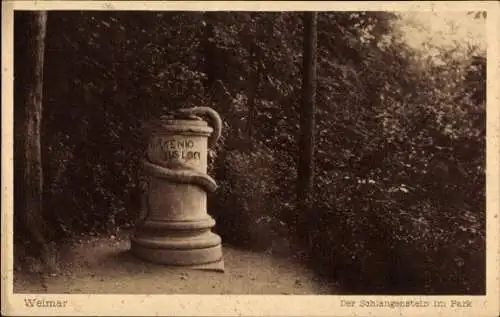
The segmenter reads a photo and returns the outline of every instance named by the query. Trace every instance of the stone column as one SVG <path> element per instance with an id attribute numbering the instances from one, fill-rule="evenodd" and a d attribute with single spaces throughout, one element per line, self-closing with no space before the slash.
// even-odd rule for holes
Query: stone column
<path id="1" fill-rule="evenodd" d="M 150 137 L 146 157 L 144 161 L 144 170 L 149 181 L 145 194 L 144 218 L 137 224 L 135 233 L 131 239 L 131 248 L 134 255 L 145 260 L 167 265 L 224 271 L 221 242 L 221 238 L 210 230 L 215 224 L 214 219 L 208 215 L 206 208 L 207 191 L 215 191 L 216 183 L 207 173 L 207 157 L 208 139 L 215 130 L 204 121 L 195 115 L 178 114 L 170 117 L 164 117 L 152 123 L 148 128 Z"/>

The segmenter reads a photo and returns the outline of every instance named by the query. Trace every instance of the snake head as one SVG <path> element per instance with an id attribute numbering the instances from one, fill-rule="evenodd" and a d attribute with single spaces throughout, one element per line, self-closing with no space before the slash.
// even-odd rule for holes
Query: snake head
<path id="1" fill-rule="evenodd" d="M 198 116 L 204 116 L 208 117 L 212 124 L 213 130 L 214 130 L 208 141 L 209 145 L 213 146 L 221 136 L 222 128 L 222 120 L 217 112 L 213 109 L 209 107 L 194 107 L 190 108 L 183 108 L 176 110 L 179 114 L 188 116 L 192 116 L 195 118 Z"/>

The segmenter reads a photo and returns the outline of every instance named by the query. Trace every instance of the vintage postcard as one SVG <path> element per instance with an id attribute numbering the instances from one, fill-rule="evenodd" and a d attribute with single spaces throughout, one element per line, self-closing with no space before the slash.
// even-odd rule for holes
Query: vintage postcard
<path id="1" fill-rule="evenodd" d="M 500 73 L 500 6 L 496 1 L 107 1 L 4 1 L 2 4 L 2 316 L 472 316 L 499 316 L 499 251 Z"/>

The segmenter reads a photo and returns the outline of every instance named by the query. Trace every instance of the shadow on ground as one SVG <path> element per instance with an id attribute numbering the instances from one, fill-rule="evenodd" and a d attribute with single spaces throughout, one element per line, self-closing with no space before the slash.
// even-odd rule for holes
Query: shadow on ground
<path id="1" fill-rule="evenodd" d="M 70 245 L 66 245 L 59 260 L 60 269 L 58 274 L 41 279 L 33 278 L 24 272 L 16 272 L 14 278 L 14 293 L 68 293 L 72 294 L 93 293 L 149 294 L 309 294 L 335 294 L 334 286 L 315 277 L 314 273 L 293 260 L 264 253 L 239 250 L 227 245 L 223 246 L 225 273 L 163 266 L 143 261 L 135 257 L 129 252 L 130 244 L 127 236 L 118 237 L 90 238 Z"/>

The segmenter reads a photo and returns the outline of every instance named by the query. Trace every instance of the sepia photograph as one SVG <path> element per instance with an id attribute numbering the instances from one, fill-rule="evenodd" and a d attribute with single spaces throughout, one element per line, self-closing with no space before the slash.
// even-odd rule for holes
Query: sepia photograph
<path id="1" fill-rule="evenodd" d="M 139 7 L 140 1 L 63 1 L 58 8 L 52 1 L 7 1 L 9 8 L 2 8 L 2 38 L 10 31 L 10 51 L 2 51 L 2 94 L 2 128 L 2 293 L 9 292 L 10 300 L 2 297 L 2 314 L 97 315 L 186 315 L 195 311 L 188 298 L 166 303 L 174 295 L 188 295 L 205 303 L 199 315 L 291 315 L 292 308 L 265 309 L 246 298 L 235 309 L 208 306 L 208 295 L 237 299 L 237 295 L 259 295 L 267 306 L 309 302 L 310 307 L 293 311 L 293 315 L 309 316 L 366 314 L 375 316 L 400 315 L 423 316 L 440 310 L 460 316 L 498 316 L 498 187 L 498 162 L 488 158 L 498 147 L 498 116 L 491 103 L 498 103 L 498 84 L 490 86 L 491 44 L 490 19 L 498 19 L 498 8 L 493 2 L 436 10 L 414 2 L 412 6 L 360 6 L 310 9 L 305 1 L 293 9 L 280 9 L 278 1 L 234 1 L 221 8 L 200 2 L 152 1 Z M 147 307 L 139 296 L 157 297 Z M 100 305 L 83 304 L 91 295 Z M 490 87 L 497 88 L 496 99 L 489 97 Z M 335 302 L 319 309 L 314 302 Z M 113 295 L 113 304 L 100 295 Z"/>

